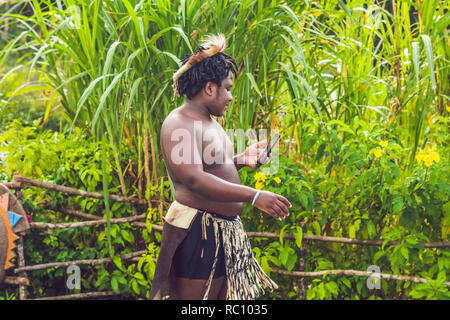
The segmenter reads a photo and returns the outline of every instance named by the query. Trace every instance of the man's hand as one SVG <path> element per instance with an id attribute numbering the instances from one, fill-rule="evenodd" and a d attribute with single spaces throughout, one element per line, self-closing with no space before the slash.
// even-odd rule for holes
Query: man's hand
<path id="1" fill-rule="evenodd" d="M 248 166 L 255 169 L 260 167 L 262 165 L 258 160 L 260 159 L 264 152 L 267 144 L 267 140 L 265 139 L 251 145 L 244 151 L 243 155 L 243 159 L 244 165 Z"/>
<path id="2" fill-rule="evenodd" d="M 286 198 L 282 196 L 269 191 L 261 191 L 261 192 L 254 205 L 257 208 L 267 213 L 276 219 L 281 220 L 289 216 L 288 208 L 291 208 L 292 206 Z"/>

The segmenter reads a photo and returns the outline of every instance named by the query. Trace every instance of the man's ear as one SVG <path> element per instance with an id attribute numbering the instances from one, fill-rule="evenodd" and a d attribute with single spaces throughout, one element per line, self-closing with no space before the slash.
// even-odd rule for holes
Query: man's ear
<path id="1" fill-rule="evenodd" d="M 205 84 L 204 91 L 207 96 L 215 96 L 215 93 L 217 89 L 217 85 L 214 83 L 210 81 L 209 81 Z"/>

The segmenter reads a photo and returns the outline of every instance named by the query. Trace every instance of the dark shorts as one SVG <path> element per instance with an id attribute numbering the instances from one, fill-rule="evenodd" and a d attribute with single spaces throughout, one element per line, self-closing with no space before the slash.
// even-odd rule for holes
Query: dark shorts
<path id="1" fill-rule="evenodd" d="M 206 241 L 202 236 L 202 223 L 203 211 L 199 211 L 193 221 L 190 230 L 185 238 L 178 247 L 173 258 L 173 263 L 175 275 L 182 278 L 207 280 L 211 273 L 214 261 L 216 249 L 215 244 L 216 244 L 213 223 L 206 226 Z M 225 268 L 224 251 L 222 241 L 222 233 L 219 225 L 219 244 L 218 259 L 213 278 L 223 277 L 226 273 Z M 228 217 L 210 213 L 214 216 L 225 219 L 234 221 L 235 217 Z"/>

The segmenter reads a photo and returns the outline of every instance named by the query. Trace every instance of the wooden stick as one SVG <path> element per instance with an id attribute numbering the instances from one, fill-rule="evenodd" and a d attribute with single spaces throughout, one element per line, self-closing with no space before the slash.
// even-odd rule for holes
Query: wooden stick
<path id="1" fill-rule="evenodd" d="M 94 215 L 85 213 L 80 211 L 69 209 L 67 209 L 59 207 L 55 208 L 51 208 L 50 206 L 45 207 L 50 210 L 62 212 L 62 213 L 71 215 L 86 219 L 91 220 L 97 220 L 101 219 L 101 217 Z"/>
<path id="2" fill-rule="evenodd" d="M 304 235 L 303 240 L 330 242 L 358 245 L 375 246 L 382 246 L 384 241 L 374 240 L 366 240 L 326 236 Z M 51 223 L 33 222 L 30 224 L 32 228 L 47 229 L 72 228 L 105 224 L 107 220 L 93 220 L 93 221 L 70 223 L 57 223 L 55 224 Z M 145 223 L 139 222 L 133 222 L 133 221 L 141 219 L 145 219 L 145 215 L 138 216 L 135 216 L 124 218 L 111 219 L 111 223 L 117 223 L 132 222 L 131 224 L 135 226 L 144 228 L 146 227 Z M 278 238 L 281 236 L 277 233 L 259 232 L 247 232 L 247 237 L 272 238 Z M 421 244 L 426 248 L 446 248 L 450 247 L 450 242 L 430 242 Z M 162 231 L 162 226 L 158 225 L 152 224 L 152 229 L 156 231 Z M 390 241 L 385 244 L 386 247 L 399 244 L 401 242 L 395 241 Z M 294 235 L 286 234 L 282 238 L 289 239 L 294 239 Z"/>
<path id="3" fill-rule="evenodd" d="M 271 268 L 271 271 L 275 273 L 291 276 L 302 277 L 319 277 L 327 275 L 335 275 L 358 276 L 364 276 L 366 277 L 375 275 L 375 273 L 366 271 L 352 270 L 327 270 L 312 272 L 288 271 L 276 268 Z M 393 275 L 391 274 L 379 273 L 380 279 L 406 281 L 418 283 L 425 283 L 431 281 L 427 279 L 407 276 L 399 275 Z M 450 286 L 450 282 L 444 282 L 444 284 Z"/>
<path id="4" fill-rule="evenodd" d="M 18 266 L 21 267 L 25 267 L 25 260 L 23 244 L 23 235 L 21 235 L 20 237 L 19 235 L 18 243 L 16 248 L 18 257 Z M 26 300 L 27 297 L 26 286 L 20 283 L 19 288 L 19 300 Z M 22 188 L 21 190 L 20 188 L 15 190 L 15 195 L 18 201 L 21 202 L 22 198 Z M 19 276 L 23 278 L 26 278 L 27 276 L 26 272 L 21 272 L 20 271 Z"/>
<path id="5" fill-rule="evenodd" d="M 93 198 L 100 199 L 104 198 L 103 194 L 94 192 L 90 192 L 69 187 L 63 186 L 58 185 L 46 182 L 43 182 L 24 177 L 16 173 L 13 177 L 13 183 L 22 183 L 33 186 L 47 189 L 65 193 L 72 195 L 76 195 Z M 109 194 L 109 199 L 120 202 L 127 202 L 144 205 L 148 203 L 145 199 L 141 199 L 131 198 L 119 195 Z"/>
<path id="6" fill-rule="evenodd" d="M 299 248 L 298 261 L 299 259 L 299 267 L 298 271 L 300 272 L 304 272 L 305 270 L 305 242 L 302 241 L 301 248 Z M 301 300 L 305 300 L 306 298 L 306 288 L 305 284 L 304 277 L 300 277 L 298 278 L 299 298 Z M 302 230 L 304 233 L 305 229 L 304 226 L 303 226 Z"/>
<path id="7" fill-rule="evenodd" d="M 92 220 L 94 221 L 89 221 L 69 223 L 52 223 L 34 222 L 30 223 L 31 228 L 44 229 L 50 229 L 73 228 L 89 226 L 92 226 L 105 224 L 108 222 L 105 220 Z M 131 216 L 131 217 L 111 219 L 110 222 L 113 223 L 121 223 L 130 222 L 142 219 L 145 219 L 145 215 L 140 215 L 138 216 Z"/>
<path id="8" fill-rule="evenodd" d="M 30 283 L 28 278 L 22 277 L 14 277 L 6 276 L 3 281 L 7 284 L 16 285 L 30 286 Z"/>
<path id="9" fill-rule="evenodd" d="M 76 294 L 60 296 L 47 297 L 32 299 L 30 300 L 62 300 L 79 299 L 97 297 L 111 296 L 118 295 L 118 294 L 113 291 L 106 291 L 102 292 L 89 292 Z"/>
<path id="10" fill-rule="evenodd" d="M 66 267 L 72 265 L 80 265 L 78 264 L 92 265 L 90 266 L 112 262 L 112 258 L 103 258 L 101 259 L 91 259 L 79 260 L 63 262 L 55 262 L 43 264 L 28 266 L 21 267 L 14 269 L 14 273 L 17 273 L 25 271 L 39 270 L 49 268 L 55 268 Z M 140 251 L 134 252 L 127 254 L 122 255 L 119 257 L 123 260 L 130 259 L 134 257 L 139 256 L 147 252 L 147 250 L 142 250 Z"/>
<path id="11" fill-rule="evenodd" d="M 85 191 L 72 188 L 39 181 L 23 177 L 19 174 L 15 174 L 13 183 L 20 184 L 27 184 L 35 186 L 72 194 L 95 198 L 99 199 L 103 199 L 103 194 Z M 303 235 L 303 240 L 331 242 L 359 245 L 376 246 L 382 246 L 384 241 L 378 240 L 364 240 L 338 237 L 307 235 Z M 110 199 L 117 201 L 127 202 L 126 201 L 136 204 L 148 204 L 146 200 L 125 197 L 117 195 L 110 195 Z M 280 238 L 279 234 L 267 232 L 249 232 L 246 234 L 250 237 L 275 238 Z M 450 242 L 431 242 L 429 243 L 421 243 L 426 248 L 450 248 Z M 395 241 L 389 241 L 384 245 L 387 246 L 397 245 L 401 242 Z M 294 239 L 294 235 L 286 234 L 282 237 L 286 239 Z M 160 231 L 158 226 L 155 230 Z"/>
<path id="12" fill-rule="evenodd" d="M 378 240 L 367 240 L 355 239 L 339 237 L 323 236 L 309 235 L 303 235 L 304 240 L 316 241 L 331 242 L 349 244 L 359 245 L 374 246 L 382 246 L 384 241 Z M 274 238 L 280 238 L 280 234 L 267 232 L 247 232 L 248 237 Z M 426 248 L 450 248 L 450 242 L 430 242 L 421 244 Z M 387 247 L 400 244 L 400 241 L 388 241 L 385 246 Z M 294 235 L 288 234 L 284 234 L 283 237 L 285 239 L 295 239 Z"/>
<path id="13" fill-rule="evenodd" d="M 0 182 L 4 185 L 9 189 L 21 189 L 23 188 L 23 184 L 14 182 Z"/>
<path id="14" fill-rule="evenodd" d="M 69 209 L 61 208 L 54 208 L 48 207 L 48 209 L 56 211 L 60 211 L 60 212 L 73 215 L 91 220 L 96 221 L 100 221 L 98 216 L 93 215 L 89 214 L 79 211 Z M 147 228 L 146 224 L 142 222 L 137 222 L 135 221 L 130 223 L 131 225 L 142 228 Z M 161 232 L 163 228 L 161 225 L 152 224 L 152 228 L 153 230 Z M 136 220 L 146 217 L 143 215 L 139 216 L 134 216 L 129 220 L 133 221 L 136 217 Z M 45 229 L 45 225 L 41 224 L 36 227 L 37 228 L 41 227 Z M 68 228 L 67 224 L 59 224 Z M 114 219 L 110 220 L 113 224 Z"/>
<path id="15" fill-rule="evenodd" d="M 154 224 L 152 224 L 152 230 L 162 232 L 163 228 L 163 226 Z M 143 228 L 146 228 L 146 224 L 142 222 L 132 222 L 131 225 Z"/>

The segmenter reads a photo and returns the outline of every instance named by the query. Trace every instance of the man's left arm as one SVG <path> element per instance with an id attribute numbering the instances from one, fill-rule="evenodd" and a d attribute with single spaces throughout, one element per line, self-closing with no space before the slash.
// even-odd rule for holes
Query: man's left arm
<path id="1" fill-rule="evenodd" d="M 239 170 L 243 167 L 245 166 L 244 159 L 244 153 L 240 153 L 242 154 L 236 155 L 233 158 L 233 160 L 234 164 L 237 170 Z"/>
<path id="2" fill-rule="evenodd" d="M 267 140 L 263 140 L 249 146 L 243 153 L 234 156 L 233 159 L 234 164 L 237 170 L 240 170 L 243 166 L 248 166 L 255 169 L 260 167 L 262 164 L 258 161 L 262 155 L 264 151 L 267 144 Z"/>

